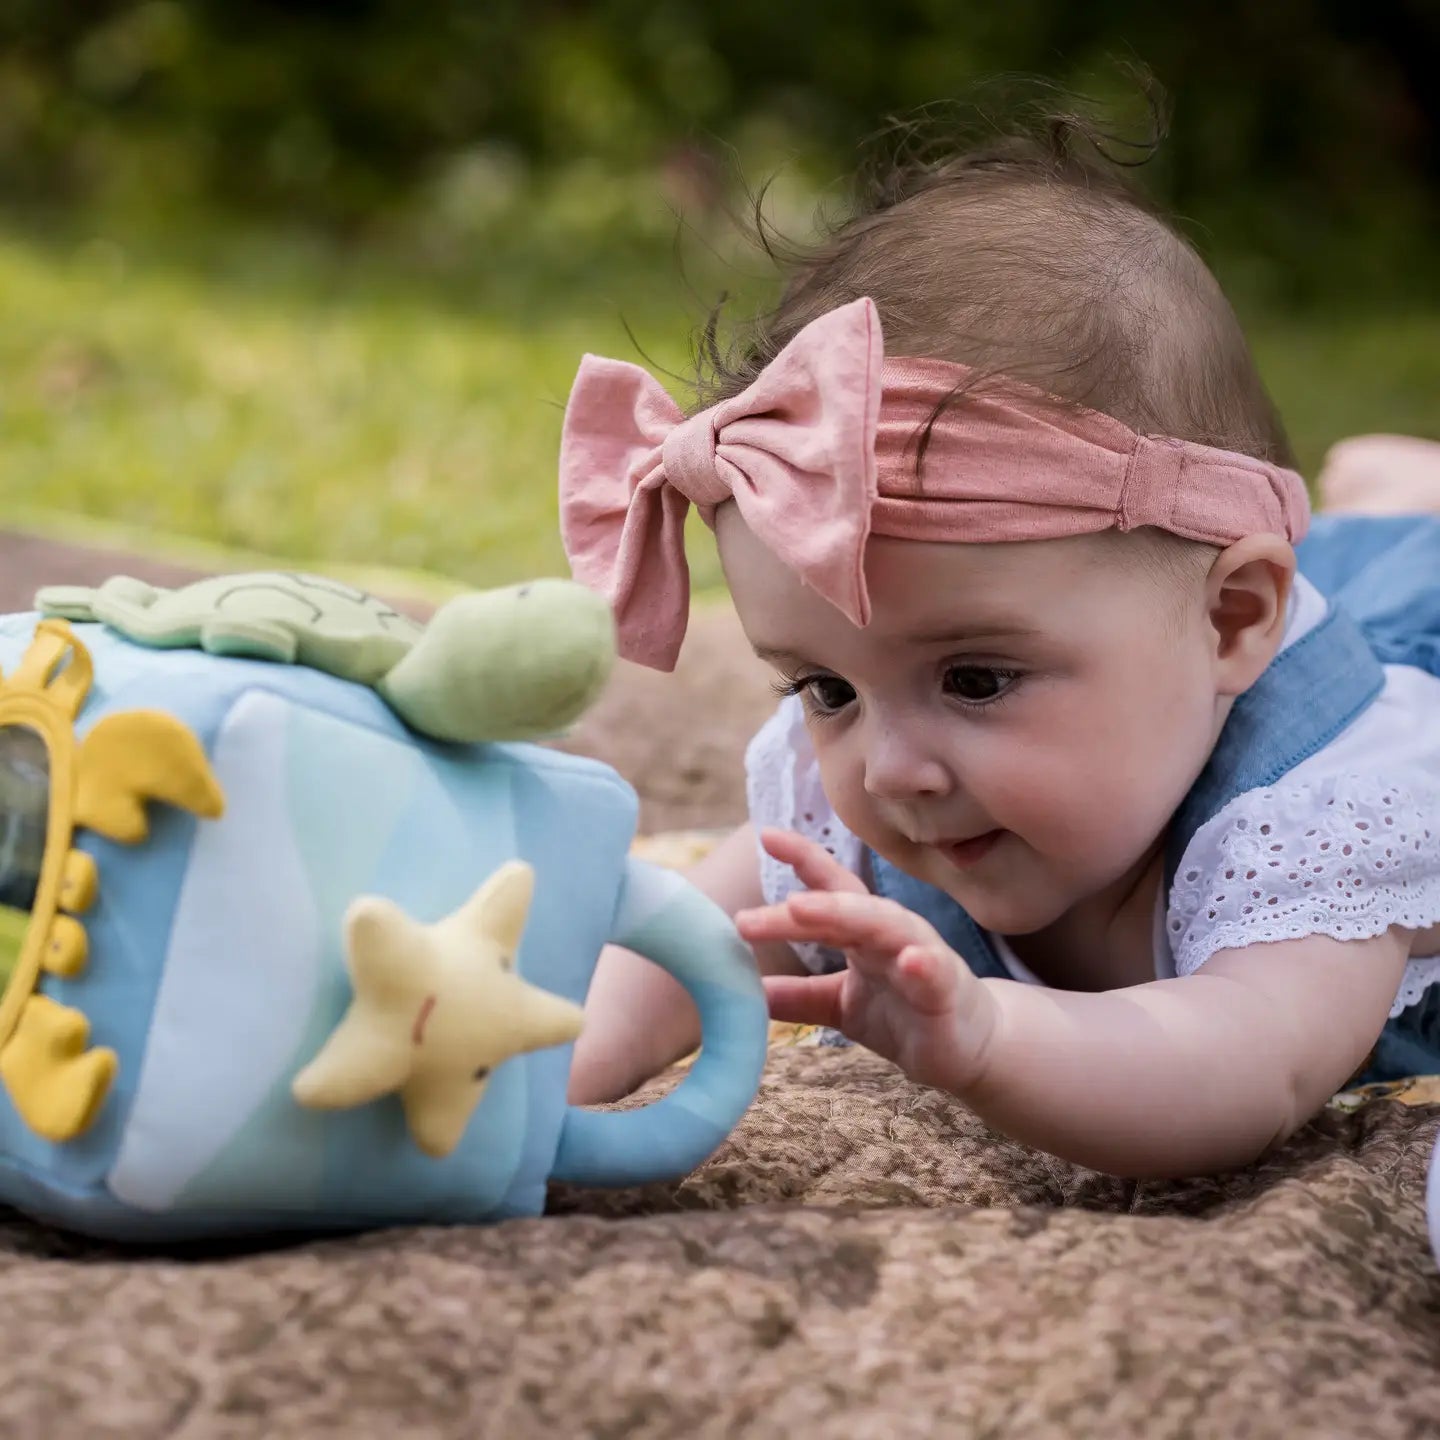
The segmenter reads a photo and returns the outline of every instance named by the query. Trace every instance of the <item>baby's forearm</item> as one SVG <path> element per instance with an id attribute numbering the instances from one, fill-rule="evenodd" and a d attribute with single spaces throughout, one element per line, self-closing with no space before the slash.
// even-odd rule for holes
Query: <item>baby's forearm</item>
<path id="1" fill-rule="evenodd" d="M 1211 1172 L 1247 1164 L 1300 1122 L 1289 1067 L 1261 1026 L 1227 1025 L 1225 1054 L 1216 1054 L 1216 1027 L 1206 1024 L 1210 1007 L 1197 1004 L 1196 990 L 1204 989 L 1210 977 L 1196 976 L 1185 983 L 1188 996 L 1177 995 L 1178 981 L 1098 994 L 1063 992 L 1006 981 L 985 982 L 999 1004 L 997 1020 L 979 1079 L 959 1089 L 963 1099 L 991 1125 L 1013 1138 L 1088 1167 L 1118 1175 L 1152 1178 Z"/>
<path id="2" fill-rule="evenodd" d="M 988 1123 L 1020 1140 L 1098 1170 L 1135 1177 L 1164 1177 L 1211 1172 L 1247 1164 L 1314 1115 L 1360 1066 L 1383 1026 L 1408 953 L 1408 938 L 1398 931 L 1368 941 L 1343 943 L 1317 937 L 1219 954 L 1194 976 L 1097 994 L 1056 991 L 1007 981 L 984 981 L 997 1005 L 984 1055 L 963 1060 L 958 1092 Z"/>
<path id="3" fill-rule="evenodd" d="M 590 1104 L 619 1099 L 699 1045 L 700 1031 L 698 1012 L 678 982 L 654 963 L 619 947 L 609 946 L 602 952 L 585 1013 L 585 1023 L 571 1062 L 570 1103 Z"/>

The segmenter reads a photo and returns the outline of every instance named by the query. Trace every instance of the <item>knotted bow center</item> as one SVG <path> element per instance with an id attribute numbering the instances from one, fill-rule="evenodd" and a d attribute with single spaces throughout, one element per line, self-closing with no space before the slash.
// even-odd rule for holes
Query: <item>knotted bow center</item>
<path id="1" fill-rule="evenodd" d="M 687 418 L 677 425 L 665 436 L 661 448 L 661 459 L 667 481 L 697 506 L 712 509 L 732 497 L 732 487 L 721 472 L 717 457 L 717 440 L 711 412 L 707 411 Z"/>

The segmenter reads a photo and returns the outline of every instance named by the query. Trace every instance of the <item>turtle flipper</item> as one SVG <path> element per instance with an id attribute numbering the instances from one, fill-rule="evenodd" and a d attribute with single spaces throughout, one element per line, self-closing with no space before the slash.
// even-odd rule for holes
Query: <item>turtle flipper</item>
<path id="1" fill-rule="evenodd" d="M 100 604 L 98 608 L 103 609 L 115 606 L 149 610 L 159 597 L 170 593 L 140 579 L 122 574 L 111 577 L 102 582 L 97 593 Z"/>
<path id="2" fill-rule="evenodd" d="M 151 611 L 157 598 L 166 593 L 141 580 L 122 575 L 108 578 L 97 588 L 65 586 L 45 587 L 36 594 L 36 607 L 47 615 L 78 621 L 97 621 L 108 625 L 131 637 L 153 644 L 178 643 L 169 637 L 170 626 L 157 624 Z"/>
<path id="3" fill-rule="evenodd" d="M 418 644 L 374 687 L 402 719 L 417 731 L 441 739 L 462 742 L 523 740 L 560 732 L 588 708 L 607 680 L 615 655 L 611 612 L 603 598 L 570 580 L 546 579 L 500 590 L 459 596 L 436 611 Z"/>
<path id="4" fill-rule="evenodd" d="M 90 622 L 95 620 L 95 600 L 97 592 L 93 587 L 73 586 L 47 586 L 36 592 L 34 599 L 34 608 L 44 616 L 79 622 Z"/>
<path id="5" fill-rule="evenodd" d="M 106 579 L 94 594 L 94 618 L 138 643 L 156 647 L 174 647 L 194 643 L 191 630 L 177 629 L 174 619 L 157 608 L 157 602 L 170 593 L 133 577 L 120 575 Z"/>
<path id="6" fill-rule="evenodd" d="M 297 637 L 293 630 L 282 624 L 230 615 L 223 615 L 203 622 L 199 630 L 199 645 L 205 652 L 216 656 L 254 659 L 286 664 L 295 663 L 299 648 Z"/>

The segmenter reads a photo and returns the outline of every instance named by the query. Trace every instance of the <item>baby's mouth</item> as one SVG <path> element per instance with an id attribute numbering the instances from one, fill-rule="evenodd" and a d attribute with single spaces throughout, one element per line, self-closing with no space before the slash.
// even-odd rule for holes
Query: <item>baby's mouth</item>
<path id="1" fill-rule="evenodd" d="M 945 840 L 933 842 L 933 848 L 957 869 L 968 869 L 980 863 L 991 851 L 1004 833 L 1001 829 L 994 829 L 976 836 L 962 840 Z"/>

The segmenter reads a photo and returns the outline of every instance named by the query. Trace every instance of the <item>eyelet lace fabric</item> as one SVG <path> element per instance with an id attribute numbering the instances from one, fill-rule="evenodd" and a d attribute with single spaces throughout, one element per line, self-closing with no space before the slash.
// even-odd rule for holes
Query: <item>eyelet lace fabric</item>
<path id="1" fill-rule="evenodd" d="M 1440 788 L 1430 776 L 1345 774 L 1249 792 L 1233 801 L 1196 833 L 1184 854 L 1172 890 L 1166 926 L 1178 975 L 1192 974 L 1216 951 L 1319 934 L 1343 941 L 1374 938 L 1395 925 L 1422 930 L 1440 922 Z M 1440 980 L 1440 956 L 1410 960 L 1391 1012 L 1392 1017 L 1416 1002 L 1430 985 Z"/>
<path id="2" fill-rule="evenodd" d="M 768 721 L 752 739 L 746 753 L 747 791 L 750 816 L 757 830 L 766 825 L 796 831 L 826 848 L 847 870 L 860 875 L 863 862 L 863 845 L 835 816 L 821 786 L 819 768 L 805 726 L 803 705 L 798 696 L 786 697 Z M 762 892 L 767 903 L 780 903 L 789 895 L 805 888 L 791 867 L 782 865 L 761 849 L 759 858 Z M 811 941 L 792 946 L 803 964 L 814 973 L 824 973 L 844 967 L 842 953 Z"/>

